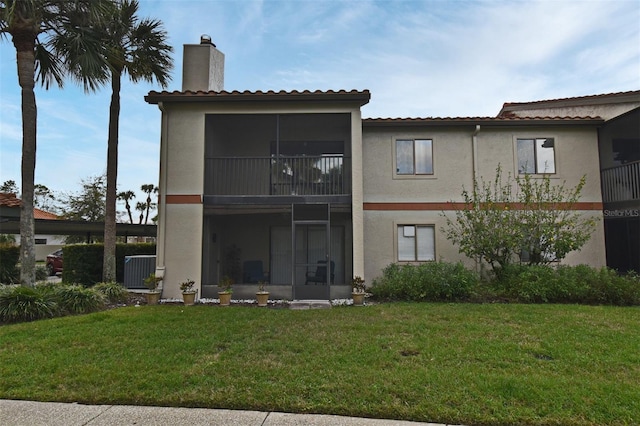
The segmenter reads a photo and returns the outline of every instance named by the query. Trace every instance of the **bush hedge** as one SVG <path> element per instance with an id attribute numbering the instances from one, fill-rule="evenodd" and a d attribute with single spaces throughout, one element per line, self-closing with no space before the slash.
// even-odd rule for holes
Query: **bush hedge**
<path id="1" fill-rule="evenodd" d="M 0 246 L 0 283 L 7 284 L 17 283 L 19 280 L 19 269 L 16 267 L 19 260 L 19 246 L 3 243 Z"/>
<path id="2" fill-rule="evenodd" d="M 524 303 L 572 303 L 628 306 L 640 304 L 640 280 L 638 276 L 633 274 L 622 276 L 609 268 L 593 268 L 586 265 L 552 267 L 544 265 L 512 265 L 492 284 L 498 295 L 512 301 Z"/>
<path id="3" fill-rule="evenodd" d="M 90 286 L 102 281 L 102 272 L 104 248 L 103 244 L 76 244 L 63 247 L 64 255 L 64 264 L 62 278 L 63 282 L 72 282 L 81 284 L 85 286 Z M 116 244 L 116 281 L 120 282 L 124 282 L 124 260 L 125 256 L 141 255 L 154 255 L 156 252 L 156 245 L 152 243 L 138 243 L 134 244 Z"/>
<path id="4" fill-rule="evenodd" d="M 636 274 L 620 275 L 613 270 L 606 268 L 593 268 L 585 265 L 552 267 L 545 265 L 512 265 L 504 269 L 498 278 L 488 281 L 480 281 L 474 273 L 464 268 L 462 264 L 455 264 L 443 262 L 430 262 L 419 265 L 405 265 L 391 264 L 384 269 L 382 276 L 374 280 L 370 291 L 374 298 L 381 300 L 505 302 L 522 303 L 567 303 L 630 306 L 640 305 L 640 276 Z"/>
<path id="5" fill-rule="evenodd" d="M 406 265 L 390 264 L 383 271 L 382 277 L 374 280 L 370 292 L 376 298 L 384 300 L 430 301 L 460 301 L 469 299 L 474 288 L 478 286 L 479 280 L 477 274 L 465 268 L 461 263 L 430 262 L 417 265 Z"/>

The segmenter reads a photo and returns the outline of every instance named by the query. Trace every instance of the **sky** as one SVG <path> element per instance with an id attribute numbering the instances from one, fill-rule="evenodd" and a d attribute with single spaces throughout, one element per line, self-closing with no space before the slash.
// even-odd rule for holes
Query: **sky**
<path id="1" fill-rule="evenodd" d="M 140 0 L 139 17 L 161 19 L 173 49 L 174 67 L 167 91 L 181 90 L 182 45 L 199 43 L 201 34 L 208 34 L 225 56 L 225 91 L 305 90 L 370 90 L 371 102 L 362 109 L 363 117 L 450 117 L 495 116 L 505 102 L 521 102 L 640 90 L 640 0 L 466 1 L 281 0 Z M 46 186 L 55 194 L 78 193 L 82 180 L 106 171 L 107 133 L 110 88 L 89 95 L 69 80 L 63 89 L 37 87 L 38 127 L 35 182 Z M 160 110 L 143 99 L 150 90 L 163 90 L 158 84 L 132 83 L 125 79 L 122 84 L 119 149 L 118 191 L 132 190 L 138 194 L 136 202 L 145 200 L 139 186 L 158 182 L 160 127 Z M 20 184 L 21 138 L 20 89 L 18 85 L 14 47 L 8 38 L 0 40 L 0 183 L 10 179 Z"/>

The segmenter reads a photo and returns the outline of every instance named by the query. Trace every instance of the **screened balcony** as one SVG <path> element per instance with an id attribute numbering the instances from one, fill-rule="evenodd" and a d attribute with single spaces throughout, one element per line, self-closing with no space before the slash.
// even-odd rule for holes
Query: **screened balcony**
<path id="1" fill-rule="evenodd" d="M 322 155 L 320 156 L 237 157 L 214 157 L 205 159 L 205 196 L 338 196 L 351 195 L 351 170 L 350 159 L 342 155 Z"/>
<path id="2" fill-rule="evenodd" d="M 629 163 L 602 170 L 601 175 L 603 202 L 607 203 L 640 200 L 640 161 L 636 161 Z"/>

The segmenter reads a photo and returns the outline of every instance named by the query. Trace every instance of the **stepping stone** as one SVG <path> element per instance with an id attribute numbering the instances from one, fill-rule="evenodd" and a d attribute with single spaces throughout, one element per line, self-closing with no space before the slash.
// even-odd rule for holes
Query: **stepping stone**
<path id="1" fill-rule="evenodd" d="M 290 303 L 289 308 L 293 310 L 321 309 L 331 309 L 331 304 L 329 300 L 295 300 Z"/>

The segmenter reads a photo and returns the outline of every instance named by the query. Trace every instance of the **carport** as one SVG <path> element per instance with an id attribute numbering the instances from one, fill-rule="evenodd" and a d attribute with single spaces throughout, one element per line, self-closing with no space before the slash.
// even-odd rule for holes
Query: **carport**
<path id="1" fill-rule="evenodd" d="M 91 241 L 92 236 L 103 236 L 104 232 L 104 222 L 73 221 L 65 220 L 57 220 L 35 219 L 35 225 L 34 234 L 53 235 L 85 235 L 87 243 Z M 155 237 L 157 232 L 157 226 L 153 224 L 138 224 L 116 223 L 116 235 L 121 236 L 138 236 Z M 0 220 L 0 234 L 20 234 L 20 223 L 19 218 L 9 218 L 5 217 Z"/>

